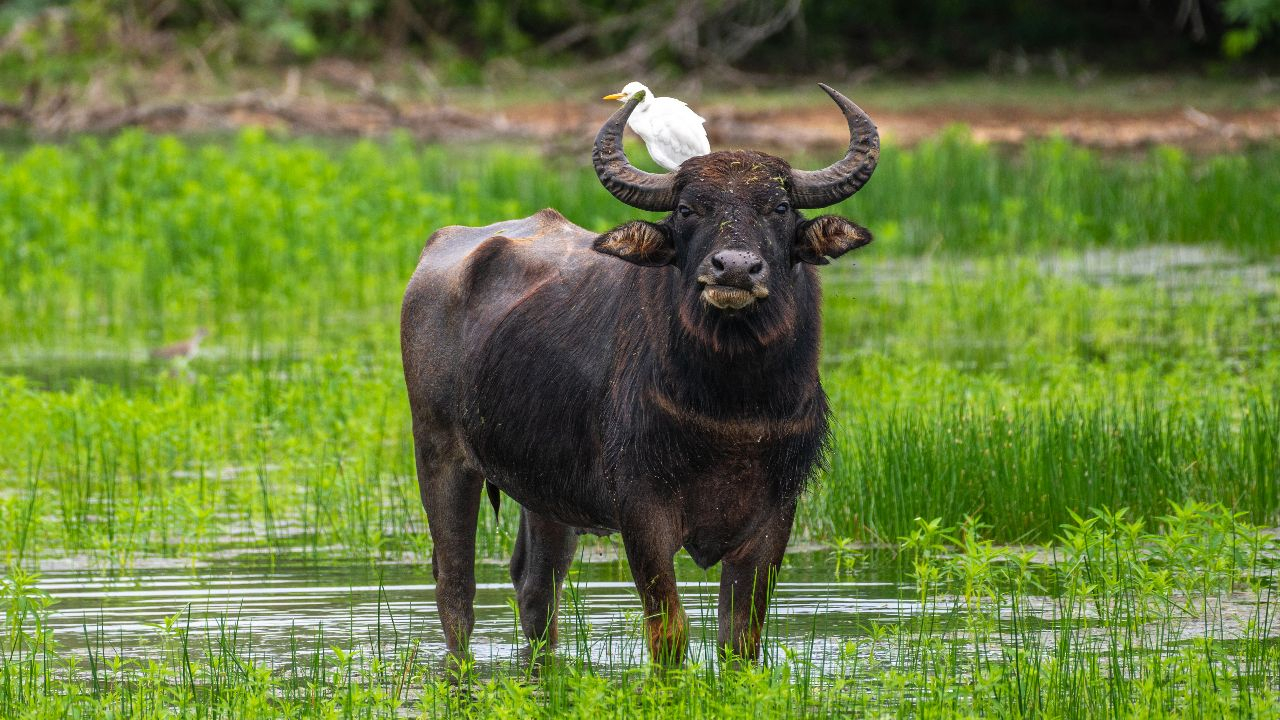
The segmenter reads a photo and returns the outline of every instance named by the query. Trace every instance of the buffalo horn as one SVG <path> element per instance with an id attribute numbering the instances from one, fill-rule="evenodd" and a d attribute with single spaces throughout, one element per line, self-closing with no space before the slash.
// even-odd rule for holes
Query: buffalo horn
<path id="1" fill-rule="evenodd" d="M 631 165 L 625 155 L 622 144 L 623 130 L 630 115 L 642 98 L 642 94 L 638 93 L 611 116 L 598 133 L 592 153 L 594 167 L 601 182 L 617 199 L 631 206 L 644 210 L 667 212 L 675 208 L 675 173 L 655 174 L 640 170 Z"/>
<path id="2" fill-rule="evenodd" d="M 839 92 L 820 82 L 820 87 L 827 92 L 841 109 L 846 118 L 851 138 L 847 153 L 842 159 L 824 169 L 812 171 L 791 170 L 793 204 L 798 208 L 821 208 L 835 204 L 853 195 L 869 180 L 877 163 L 879 152 L 879 136 L 875 124 L 859 107 Z"/>

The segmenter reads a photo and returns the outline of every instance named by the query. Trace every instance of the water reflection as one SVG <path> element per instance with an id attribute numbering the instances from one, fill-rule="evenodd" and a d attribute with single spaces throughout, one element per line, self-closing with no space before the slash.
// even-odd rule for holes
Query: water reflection
<path id="1" fill-rule="evenodd" d="M 191 570 L 156 565 L 109 576 L 76 569 L 46 569 L 39 584 L 57 600 L 50 621 L 59 644 L 73 653 L 146 658 L 158 652 L 157 633 L 168 617 L 181 613 L 177 624 L 194 638 L 217 638 L 229 635 L 252 645 L 256 656 L 287 659 L 298 645 L 355 644 L 394 653 L 416 642 L 425 656 L 444 656 L 445 647 L 434 604 L 434 589 L 428 563 L 414 559 L 384 563 L 320 564 L 286 558 L 271 564 L 253 555 Z M 767 629 L 769 653 L 779 653 L 783 647 L 802 648 L 819 664 L 825 653 L 837 653 L 847 639 L 864 634 L 868 623 L 894 621 L 920 612 L 909 588 L 895 579 L 897 565 L 887 556 L 866 563 L 857 580 L 835 581 L 825 554 L 809 552 L 792 555 L 777 589 Z M 625 566 L 618 561 L 586 562 L 580 557 L 568 584 L 561 622 L 561 656 L 588 662 L 598 669 L 634 667 L 645 662 L 639 601 Z M 471 646 L 480 664 L 520 663 L 525 647 L 512 605 L 514 594 L 503 565 L 483 562 L 477 569 L 476 624 Z M 718 578 L 687 563 L 681 566 L 680 592 L 690 616 L 691 658 L 704 662 L 713 659 Z"/>

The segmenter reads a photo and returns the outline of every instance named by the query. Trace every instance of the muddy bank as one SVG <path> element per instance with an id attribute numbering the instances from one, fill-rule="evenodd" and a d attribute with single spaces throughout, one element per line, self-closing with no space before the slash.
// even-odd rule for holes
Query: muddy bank
<path id="1" fill-rule="evenodd" d="M 342 95 L 299 92 L 296 81 L 277 91 L 260 89 L 230 95 L 127 102 L 105 100 L 100 94 L 60 95 L 0 106 L 0 126 L 46 140 L 84 132 L 112 132 L 130 126 L 162 132 L 191 133 L 222 132 L 257 126 L 297 133 L 339 137 L 376 137 L 403 130 L 425 141 L 448 142 L 515 141 L 541 143 L 548 152 L 561 152 L 587 144 L 614 108 L 608 103 L 578 101 L 514 102 L 492 110 L 444 101 L 395 100 L 373 89 Z M 1017 145 L 1031 140 L 1060 135 L 1082 145 L 1108 150 L 1131 150 L 1157 145 L 1176 145 L 1194 152 L 1227 152 L 1280 137 L 1280 108 L 1204 111 L 1191 105 L 1156 110 L 1111 112 L 1096 109 L 960 106 L 905 110 L 869 102 L 864 105 L 890 142 L 909 146 L 957 124 L 967 126 L 973 137 L 982 142 Z M 714 148 L 750 147 L 789 152 L 838 148 L 847 142 L 845 122 L 834 108 L 822 104 L 790 105 L 781 97 L 776 108 L 756 100 L 750 109 L 722 101 L 700 104 Z"/>

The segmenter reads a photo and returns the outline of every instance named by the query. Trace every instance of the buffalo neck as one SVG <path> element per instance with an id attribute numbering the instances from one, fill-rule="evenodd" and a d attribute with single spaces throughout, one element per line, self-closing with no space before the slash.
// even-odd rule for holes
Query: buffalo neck
<path id="1" fill-rule="evenodd" d="M 648 308 L 669 308 L 650 317 L 648 337 L 652 338 L 656 357 L 661 358 L 650 381 L 662 392 L 682 405 L 717 415 L 754 415 L 789 416 L 809 405 L 818 392 L 818 358 L 820 342 L 820 291 L 815 274 L 807 267 L 800 267 L 790 292 L 776 292 L 749 316 L 727 320 L 713 315 L 718 311 L 702 306 L 699 298 L 689 292 L 678 272 L 667 273 L 663 282 L 647 286 L 654 297 Z"/>

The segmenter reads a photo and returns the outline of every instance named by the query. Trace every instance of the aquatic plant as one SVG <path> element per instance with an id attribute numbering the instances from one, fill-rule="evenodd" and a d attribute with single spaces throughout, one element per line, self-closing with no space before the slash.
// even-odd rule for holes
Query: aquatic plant
<path id="1" fill-rule="evenodd" d="M 554 205 L 585 226 L 603 228 L 634 215 L 607 198 L 588 168 L 559 166 L 522 149 L 418 147 L 404 140 L 333 145 L 254 132 L 200 142 L 135 133 L 25 148 L 0 156 L 0 549 L 9 568 L 0 579 L 0 717 L 123 716 L 631 716 L 750 717 L 879 715 L 1040 717 L 1233 715 L 1265 717 L 1278 711 L 1274 541 L 1258 527 L 1275 525 L 1280 504 L 1280 289 L 1268 211 L 1280 166 L 1275 147 L 1207 159 L 1162 149 L 1141 156 L 1107 157 L 1052 140 L 1010 155 L 951 134 L 908 151 L 886 152 L 875 182 L 841 209 L 879 235 L 857 261 L 825 269 L 823 381 L 831 398 L 835 431 L 828 466 L 802 501 L 795 540 L 824 544 L 840 577 L 856 577 L 873 548 L 897 547 L 908 582 L 896 618 L 830 637 L 813 617 L 772 617 L 770 627 L 805 621 L 807 634 L 774 632 L 765 667 L 729 672 L 707 663 L 664 675 L 589 660 L 599 637 L 582 608 L 591 586 L 569 577 L 562 648 L 540 664 L 438 671 L 413 635 L 391 627 L 386 638 L 294 633 L 286 654 L 229 613 L 193 625 L 189 607 L 166 607 L 141 650 L 126 651 L 88 620 L 74 644 L 48 629 L 55 598 L 40 590 L 34 569 L 62 558 L 112 571 L 158 560 L 192 566 L 233 550 L 326 563 L 431 556 L 416 487 L 397 345 L 398 296 L 429 231 L 446 223 L 484 224 Z M 201 354 L 182 368 L 150 359 L 146 350 L 204 325 L 214 329 Z M 498 517 L 482 515 L 479 552 L 490 559 L 510 552 L 516 517 L 509 502 Z M 588 551 L 608 552 L 610 541 L 583 540 Z"/>
<path id="2" fill-rule="evenodd" d="M 229 617 L 198 632 L 180 612 L 154 627 L 156 647 L 139 655 L 118 654 L 107 639 L 86 628 L 86 657 L 36 637 L 49 602 L 30 604 L 32 576 L 5 585 L 5 615 L 28 628 L 0 664 L 0 712 L 9 717 L 113 716 L 395 717 L 407 714 L 435 717 L 842 717 L 866 714 L 919 717 L 1178 717 L 1210 711 L 1236 717 L 1267 717 L 1280 709 L 1280 644 L 1276 644 L 1280 606 L 1274 598 L 1278 547 L 1276 539 L 1220 505 L 1188 503 L 1149 523 L 1122 510 L 1096 510 L 1063 526 L 1057 542 L 1038 548 L 997 546 L 981 536 L 985 526 L 973 517 L 954 527 L 920 519 L 898 547 L 917 584 L 906 591 L 900 616 L 844 637 L 823 638 L 839 650 L 826 655 L 787 646 L 773 649 L 763 667 L 728 669 L 694 665 L 681 670 L 591 665 L 571 646 L 524 665 L 437 665 L 411 640 L 290 636 L 290 652 L 282 657 Z M 1195 553 L 1186 553 L 1191 536 L 1199 539 Z"/>

